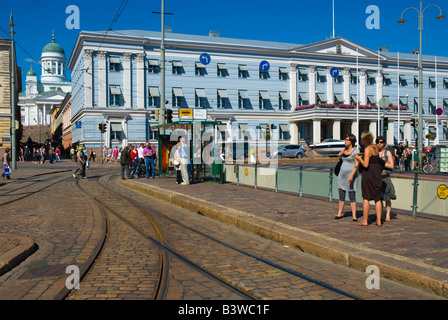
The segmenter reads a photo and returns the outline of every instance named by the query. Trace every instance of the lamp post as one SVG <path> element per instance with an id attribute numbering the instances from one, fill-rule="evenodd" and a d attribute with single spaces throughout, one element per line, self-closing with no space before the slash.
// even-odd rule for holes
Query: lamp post
<path id="1" fill-rule="evenodd" d="M 413 10 L 417 11 L 419 19 L 419 46 L 418 69 L 418 140 L 417 151 L 418 155 L 419 163 L 421 162 L 421 157 L 423 149 L 423 120 L 422 116 L 423 100 L 423 77 L 422 54 L 422 45 L 423 23 L 423 17 L 424 13 L 427 9 L 431 7 L 435 7 L 439 9 L 440 13 L 437 17 L 438 20 L 442 20 L 445 18 L 440 7 L 436 5 L 430 5 L 424 8 L 423 7 L 423 2 L 424 1 L 420 0 L 420 9 L 412 7 L 406 9 L 401 13 L 401 18 L 398 22 L 401 26 L 406 22 L 403 18 L 404 13 L 409 10 Z"/>
<path id="2" fill-rule="evenodd" d="M 14 28 L 15 26 L 13 22 L 13 13 L 11 10 L 10 22 L 6 25 L 10 28 L 11 42 L 11 116 L 11 168 L 16 170 L 17 154 L 16 128 L 16 70 L 15 55 L 14 32 Z"/>

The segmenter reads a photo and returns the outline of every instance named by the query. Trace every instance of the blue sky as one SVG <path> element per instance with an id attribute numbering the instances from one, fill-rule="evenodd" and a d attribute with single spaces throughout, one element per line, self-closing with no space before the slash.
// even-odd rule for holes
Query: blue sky
<path id="1" fill-rule="evenodd" d="M 219 31 L 221 37 L 275 41 L 302 44 L 307 44 L 331 38 L 333 33 L 332 10 L 332 0 L 270 0 L 227 0 L 223 1 L 203 0 L 165 0 L 165 11 L 174 14 L 166 16 L 165 25 L 173 28 L 173 32 L 178 33 L 208 35 L 210 30 Z M 120 7 L 124 10 L 112 25 L 112 30 L 134 29 L 160 31 L 160 15 L 151 12 L 161 10 L 161 0 L 19 0 L 11 1 L 1 0 L 0 23 L 0 37 L 9 38 L 5 31 L 9 31 L 8 25 L 11 9 L 14 13 L 14 19 L 17 45 L 17 61 L 23 72 L 23 79 L 30 67 L 32 59 L 39 61 L 42 48 L 51 41 L 52 30 L 54 30 L 56 40 L 64 49 L 68 60 L 79 32 L 84 30 L 89 31 L 103 31 L 108 29 Z M 340 36 L 373 50 L 377 50 L 381 46 L 388 46 L 390 51 L 408 53 L 419 47 L 418 16 L 416 10 L 408 10 L 404 16 L 407 23 L 401 26 L 397 23 L 404 9 L 411 7 L 419 8 L 419 0 L 335 0 L 335 35 Z M 432 6 L 425 12 L 423 42 L 423 54 L 448 56 L 448 42 L 446 36 L 448 29 L 448 18 L 442 21 L 435 19 L 440 11 Z M 65 11 L 70 4 L 79 7 L 80 29 L 68 29 L 65 22 L 72 14 Z M 440 6 L 444 14 L 448 16 L 448 0 L 423 0 L 423 7 L 434 4 Z M 368 29 L 365 20 L 379 25 L 379 29 Z M 33 63 L 33 68 L 40 77 L 40 66 Z M 379 9 L 375 12 L 365 10 L 372 5 Z"/>

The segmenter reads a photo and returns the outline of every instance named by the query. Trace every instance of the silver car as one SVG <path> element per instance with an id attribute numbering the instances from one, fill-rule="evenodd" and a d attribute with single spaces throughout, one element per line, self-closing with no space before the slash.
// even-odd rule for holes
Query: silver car
<path id="1" fill-rule="evenodd" d="M 305 152 L 302 146 L 301 145 L 293 144 L 289 144 L 291 145 L 286 145 L 277 151 L 273 153 L 273 157 L 277 157 L 278 159 L 285 158 L 301 158 L 305 156 Z"/>

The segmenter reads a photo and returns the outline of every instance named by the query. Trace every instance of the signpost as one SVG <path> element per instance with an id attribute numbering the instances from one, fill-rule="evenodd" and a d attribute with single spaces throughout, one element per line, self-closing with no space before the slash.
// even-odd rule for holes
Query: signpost
<path id="1" fill-rule="evenodd" d="M 265 72 L 269 71 L 270 67 L 270 65 L 268 61 L 264 60 L 260 62 L 260 66 L 259 67 L 261 71 Z"/>
<path id="2" fill-rule="evenodd" d="M 337 78 L 339 76 L 339 72 L 338 68 L 334 67 L 330 70 L 330 73 L 333 78 Z"/>
<path id="3" fill-rule="evenodd" d="M 443 115 L 443 109 L 441 108 L 437 108 L 435 112 L 437 116 L 439 116 Z"/>
<path id="4" fill-rule="evenodd" d="M 205 53 L 204 53 L 200 55 L 200 61 L 203 65 L 207 65 L 211 62 L 211 58 L 209 54 Z"/>

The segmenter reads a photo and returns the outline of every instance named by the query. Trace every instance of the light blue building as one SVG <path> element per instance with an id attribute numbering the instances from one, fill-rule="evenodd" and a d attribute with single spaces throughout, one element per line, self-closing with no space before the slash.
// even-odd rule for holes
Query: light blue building
<path id="1" fill-rule="evenodd" d="M 208 36 L 177 34 L 168 31 L 165 35 L 166 57 L 166 109 L 172 109 L 176 120 L 179 108 L 206 109 L 208 119 L 222 122 L 221 130 L 252 129 L 257 132 L 251 139 L 259 139 L 267 125 L 274 123 L 279 130 L 279 143 L 318 142 L 325 138 L 341 139 L 347 134 L 368 130 L 377 135 L 378 131 L 386 137 L 389 144 L 400 142 L 414 144 L 416 135 L 412 120 L 417 118 L 418 96 L 418 54 L 389 52 L 385 46 L 379 50 L 372 50 L 340 37 L 306 45 L 286 43 L 224 38 L 214 31 Z M 99 148 L 101 136 L 97 126 L 99 122 L 107 122 L 106 145 L 111 147 L 157 140 L 157 132 L 150 127 L 159 123 L 155 119 L 155 110 L 160 107 L 160 32 L 127 30 L 103 32 L 80 32 L 68 64 L 72 72 L 72 122 L 81 121 L 81 128 L 72 127 L 72 142 L 84 144 L 89 148 Z M 423 105 L 424 135 L 439 133 L 434 139 L 426 139 L 426 144 L 447 144 L 448 78 L 448 57 L 423 56 Z M 201 63 L 200 56 L 205 52 L 212 60 Z M 386 109 L 378 109 L 378 103 L 390 100 Z M 443 108 L 443 116 L 435 116 L 436 107 Z M 383 131 L 382 118 L 387 118 L 387 130 Z"/>

